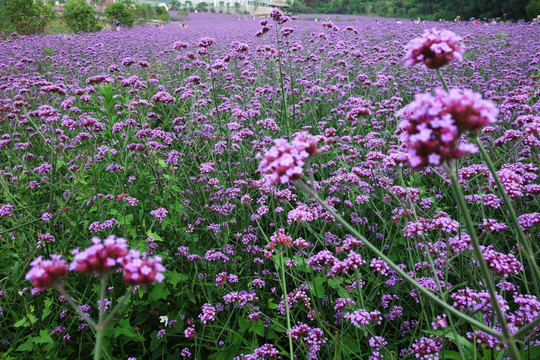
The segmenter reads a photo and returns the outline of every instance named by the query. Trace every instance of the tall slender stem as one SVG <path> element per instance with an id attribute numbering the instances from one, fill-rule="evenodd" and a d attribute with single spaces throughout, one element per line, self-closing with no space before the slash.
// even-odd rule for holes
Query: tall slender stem
<path id="1" fill-rule="evenodd" d="M 476 257 L 479 262 L 483 282 L 484 281 L 490 295 L 493 308 L 502 330 L 503 337 L 501 340 L 505 342 L 508 348 L 509 354 L 512 359 L 521 359 L 519 352 L 517 348 L 512 334 L 510 333 L 506 319 L 499 304 L 494 283 L 491 277 L 490 271 L 484 258 L 472 219 L 460 187 L 459 182 L 454 172 L 450 171 L 446 174 L 450 177 L 455 196 L 465 221 L 466 228 L 471 240 Z"/>
<path id="2" fill-rule="evenodd" d="M 327 205 L 314 190 L 301 181 L 296 181 L 295 184 L 309 194 L 322 206 L 353 235 L 364 243 L 367 248 L 382 259 L 404 279 L 430 299 L 447 311 L 460 318 L 482 331 L 494 336 L 499 339 L 503 338 L 502 334 L 471 317 L 459 311 L 439 298 L 429 290 L 421 285 L 414 279 L 411 277 L 374 245 L 362 235 L 336 212 L 333 208 Z"/>
<path id="3" fill-rule="evenodd" d="M 101 277 L 100 300 L 99 305 L 99 313 L 98 324 L 96 328 L 96 341 L 94 349 L 94 353 L 93 360 L 101 360 L 101 354 L 103 346 L 103 340 L 105 327 L 103 323 L 105 311 L 105 298 L 108 276 L 108 274 L 102 274 Z"/>
<path id="4" fill-rule="evenodd" d="M 278 61 L 279 76 L 282 95 L 282 117 L 284 121 L 287 130 L 287 134 L 290 135 L 289 122 L 287 115 L 287 106 L 286 95 L 283 77 L 282 64 L 281 49 L 279 37 L 279 30 L 278 23 L 276 20 L 275 24 L 276 40 L 277 43 Z"/>
<path id="5" fill-rule="evenodd" d="M 60 285 L 56 285 L 55 287 L 66 300 L 75 311 L 80 316 L 95 330 L 97 326 L 97 324 L 91 319 L 90 319 L 88 315 L 83 312 L 71 297 L 65 290 L 61 284 Z"/>
<path id="6" fill-rule="evenodd" d="M 473 141 L 477 146 L 495 181 L 499 193 L 503 199 L 509 213 L 511 221 L 513 222 L 515 230 L 521 243 L 525 246 L 526 252 L 522 252 L 527 260 L 531 269 L 534 279 L 533 283 L 536 291 L 536 296 L 540 295 L 539 287 L 540 277 L 540 269 L 536 263 L 534 255 L 534 251 L 529 241 L 525 235 L 520 225 L 514 208 L 508 195 L 504 189 L 503 185 L 498 175 L 494 165 L 489 155 L 478 137 L 474 137 Z"/>
<path id="7" fill-rule="evenodd" d="M 284 298 L 284 304 L 286 315 L 286 319 L 288 339 L 290 356 L 291 360 L 294 360 L 294 351 L 292 339 L 291 323 L 290 316 L 290 311 L 288 301 L 288 294 L 286 286 L 285 273 L 284 268 L 285 266 L 284 261 L 283 254 L 280 250 L 279 254 L 280 258 L 280 272 L 281 270 L 280 282 Z"/>
<path id="8" fill-rule="evenodd" d="M 109 315 L 105 318 L 103 323 L 103 327 L 106 327 L 108 324 L 112 319 L 118 312 L 120 308 L 125 302 L 129 295 L 133 293 L 136 287 L 130 286 L 126 292 L 113 309 Z"/>
<path id="9" fill-rule="evenodd" d="M 449 88 L 446 82 L 442 73 L 438 68 L 436 71 L 438 77 L 442 84 L 444 88 L 448 93 L 449 89 Z"/>

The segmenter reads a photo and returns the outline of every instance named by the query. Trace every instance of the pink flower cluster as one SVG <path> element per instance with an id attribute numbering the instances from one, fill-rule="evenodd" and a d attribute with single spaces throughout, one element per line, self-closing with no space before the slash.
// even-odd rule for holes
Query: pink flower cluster
<path id="1" fill-rule="evenodd" d="M 67 267 L 65 261 L 57 254 L 51 254 L 51 260 L 43 260 L 42 256 L 38 257 L 31 263 L 32 267 L 25 277 L 26 280 L 32 280 L 32 285 L 40 291 L 51 288 L 55 282 L 63 280 L 67 275 Z"/>
<path id="2" fill-rule="evenodd" d="M 345 318 L 350 320 L 352 324 L 359 328 L 366 325 L 373 324 L 381 324 L 382 319 L 381 314 L 378 310 L 374 310 L 370 312 L 364 309 L 360 309 L 350 313 L 344 315 Z"/>
<path id="3" fill-rule="evenodd" d="M 288 184 L 300 178 L 303 172 L 303 167 L 310 156 L 319 154 L 321 152 L 316 147 L 319 140 L 319 136 L 313 136 L 306 132 L 301 132 L 293 134 L 293 139 L 291 143 L 284 139 L 278 139 L 274 140 L 274 146 L 267 151 L 263 156 L 259 153 L 256 157 L 261 159 L 258 170 L 264 175 L 264 180 L 266 184 Z"/>
<path id="4" fill-rule="evenodd" d="M 158 255 L 151 258 L 144 256 L 140 257 L 139 251 L 131 249 L 124 264 L 124 280 L 127 284 L 134 285 L 149 285 L 155 281 L 162 282 L 165 278 L 163 274 L 165 270 L 164 266 L 161 263 L 162 259 Z"/>
<path id="5" fill-rule="evenodd" d="M 102 241 L 99 237 L 94 237 L 90 240 L 95 244 L 81 252 L 77 248 L 73 252 L 75 255 L 73 262 L 69 265 L 69 270 L 73 270 L 85 273 L 85 274 L 100 273 L 106 273 L 112 271 L 117 265 L 121 265 L 124 257 L 128 254 L 128 249 L 126 240 L 122 238 L 116 238 L 113 234 Z"/>
<path id="6" fill-rule="evenodd" d="M 462 90 L 453 89 L 448 92 L 442 89 L 436 89 L 436 96 L 426 93 L 416 95 L 415 100 L 396 114 L 402 118 L 399 127 L 402 132 L 400 138 L 403 143 L 409 148 L 409 165 L 414 168 L 422 168 L 430 165 L 439 166 L 453 159 L 457 159 L 466 154 L 476 152 L 477 148 L 470 144 L 459 143 L 460 134 L 466 130 L 477 132 L 484 126 L 495 121 L 497 110 L 491 102 L 483 100 L 480 95 L 469 90 Z"/>
<path id="7" fill-rule="evenodd" d="M 458 43 L 463 39 L 451 31 L 447 30 L 439 30 L 433 29 L 430 31 L 425 31 L 422 37 L 416 38 L 412 40 L 405 46 L 407 62 L 407 65 L 412 66 L 416 64 L 423 64 L 428 68 L 433 69 L 437 69 L 445 65 L 454 60 L 462 61 L 464 49 Z"/>
<path id="8" fill-rule="evenodd" d="M 72 252 L 75 254 L 73 261 L 69 266 L 69 271 L 78 271 L 90 275 L 95 273 L 101 275 L 110 273 L 120 266 L 124 268 L 124 281 L 131 285 L 148 285 L 156 281 L 161 282 L 165 279 L 163 273 L 165 269 L 161 263 L 161 258 L 157 256 L 150 258 L 143 256 L 136 250 L 129 250 L 125 239 L 111 235 L 103 240 L 97 237 L 92 238 L 93 245 L 83 251 L 76 249 Z M 68 267 L 60 255 L 52 254 L 50 260 L 43 260 L 41 256 L 37 258 L 31 263 L 32 267 L 25 277 L 26 280 L 31 280 L 34 287 L 40 291 L 52 288 L 55 282 L 63 280 L 67 275 Z"/>

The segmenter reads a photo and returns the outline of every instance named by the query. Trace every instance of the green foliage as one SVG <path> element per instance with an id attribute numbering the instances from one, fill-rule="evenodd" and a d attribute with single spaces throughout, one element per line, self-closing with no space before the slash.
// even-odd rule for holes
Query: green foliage
<path id="1" fill-rule="evenodd" d="M 158 6 L 153 6 L 149 4 L 136 4 L 133 11 L 136 19 L 136 24 L 143 24 L 150 21 L 155 20 L 162 22 L 170 22 L 171 18 L 168 12 L 164 7 Z"/>
<path id="2" fill-rule="evenodd" d="M 539 15 L 540 15 L 540 0 L 533 0 L 527 5 L 526 10 L 529 17 L 529 18 L 533 18 Z"/>
<path id="3" fill-rule="evenodd" d="M 118 2 L 110 5 L 105 9 L 105 14 L 108 20 L 114 24 L 117 20 L 119 23 L 122 26 L 132 27 L 134 25 L 136 18 L 133 9 L 129 3 L 123 2 Z"/>
<path id="4" fill-rule="evenodd" d="M 154 11 L 156 15 L 156 19 L 163 22 L 170 22 L 171 20 L 171 18 L 168 12 L 164 7 L 160 6 L 155 6 L 154 9 Z"/>
<path id="5" fill-rule="evenodd" d="M 197 4 L 195 8 L 197 10 L 204 11 L 208 11 L 208 4 L 205 2 L 201 2 Z"/>
<path id="6" fill-rule="evenodd" d="M 83 0 L 70 0 L 65 6 L 62 17 L 71 30 L 75 32 L 83 31 L 84 32 L 96 32 L 102 29 L 92 7 Z"/>
<path id="7" fill-rule="evenodd" d="M 178 0 L 171 0 L 170 5 L 170 10 L 175 11 L 177 11 L 181 9 L 181 2 Z"/>
<path id="8" fill-rule="evenodd" d="M 154 8 L 149 4 L 144 4 L 140 3 L 142 4 L 136 4 L 134 10 L 134 15 L 136 19 L 136 23 L 139 24 L 143 24 L 152 19 L 155 17 L 155 13 Z"/>
<path id="9" fill-rule="evenodd" d="M 503 20 L 530 18 L 540 14 L 540 0 L 495 0 L 491 1 L 481 0 L 457 0 L 453 1 L 437 0 L 399 0 L 395 1 L 381 0 L 299 0 L 286 2 L 291 5 L 290 12 L 297 13 L 352 14 L 385 16 L 389 17 L 412 18 L 420 17 L 426 20 L 436 20 L 441 19 L 452 20 L 459 14 L 462 20 L 467 20 L 472 17 L 489 19 L 498 17 Z"/>
<path id="10" fill-rule="evenodd" d="M 16 31 L 18 33 L 22 35 L 26 35 L 39 33 L 43 33 L 48 22 L 49 22 L 55 18 L 55 14 L 51 7 L 38 0 L 11 0 L 0 7 L 0 17 L 2 20 L 0 23 L 0 29 L 6 32 Z"/>

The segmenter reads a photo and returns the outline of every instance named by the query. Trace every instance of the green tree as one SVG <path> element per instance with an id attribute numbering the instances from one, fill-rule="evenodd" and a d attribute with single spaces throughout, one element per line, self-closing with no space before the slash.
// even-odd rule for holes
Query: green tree
<path id="1" fill-rule="evenodd" d="M 171 0 L 170 5 L 170 9 L 174 11 L 178 11 L 180 9 L 181 5 L 180 1 L 178 0 Z"/>
<path id="2" fill-rule="evenodd" d="M 50 6 L 45 4 L 40 0 L 11 0 L 0 8 L 0 27 L 5 31 L 15 31 L 22 35 L 26 35 L 38 33 L 43 33 L 48 22 L 52 21 L 56 17 L 54 12 Z"/>
<path id="3" fill-rule="evenodd" d="M 196 8 L 194 9 L 202 11 L 207 11 L 208 9 L 208 4 L 205 2 L 199 2 L 196 6 Z"/>
<path id="4" fill-rule="evenodd" d="M 92 7 L 83 0 L 71 0 L 65 5 L 62 17 L 63 19 L 71 30 L 75 32 L 83 31 L 84 32 L 95 32 L 100 31 L 102 27 L 98 20 Z"/>
<path id="5" fill-rule="evenodd" d="M 532 0 L 526 7 L 526 11 L 527 13 L 529 18 L 534 18 L 539 15 L 540 15 L 540 0 Z"/>
<path id="6" fill-rule="evenodd" d="M 145 4 L 139 3 L 140 4 L 136 4 L 134 10 L 133 10 L 137 25 L 138 24 L 143 24 L 156 17 L 155 10 L 154 12 L 154 7 L 149 4 Z"/>
<path id="7" fill-rule="evenodd" d="M 171 18 L 166 8 L 162 6 L 154 6 L 154 11 L 156 15 L 157 20 L 164 22 L 170 22 L 171 20 Z"/>
<path id="8" fill-rule="evenodd" d="M 109 5 L 105 10 L 105 14 L 108 19 L 111 23 L 116 23 L 114 22 L 119 21 L 120 25 L 131 27 L 134 25 L 135 19 L 135 15 L 132 6 L 125 2 L 118 2 Z"/>

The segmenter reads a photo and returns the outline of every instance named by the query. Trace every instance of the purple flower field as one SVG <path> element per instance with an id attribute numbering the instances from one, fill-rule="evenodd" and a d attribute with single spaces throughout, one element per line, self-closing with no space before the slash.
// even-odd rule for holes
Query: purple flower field
<path id="1" fill-rule="evenodd" d="M 4 359 L 440 359 L 540 359 L 540 271 L 538 267 L 540 231 L 540 55 L 539 26 L 527 24 L 415 23 L 356 17 L 359 21 L 302 21 L 274 12 L 268 20 L 232 15 L 191 13 L 182 27 L 177 23 L 94 33 L 10 37 L 0 45 L 0 357 Z"/>

